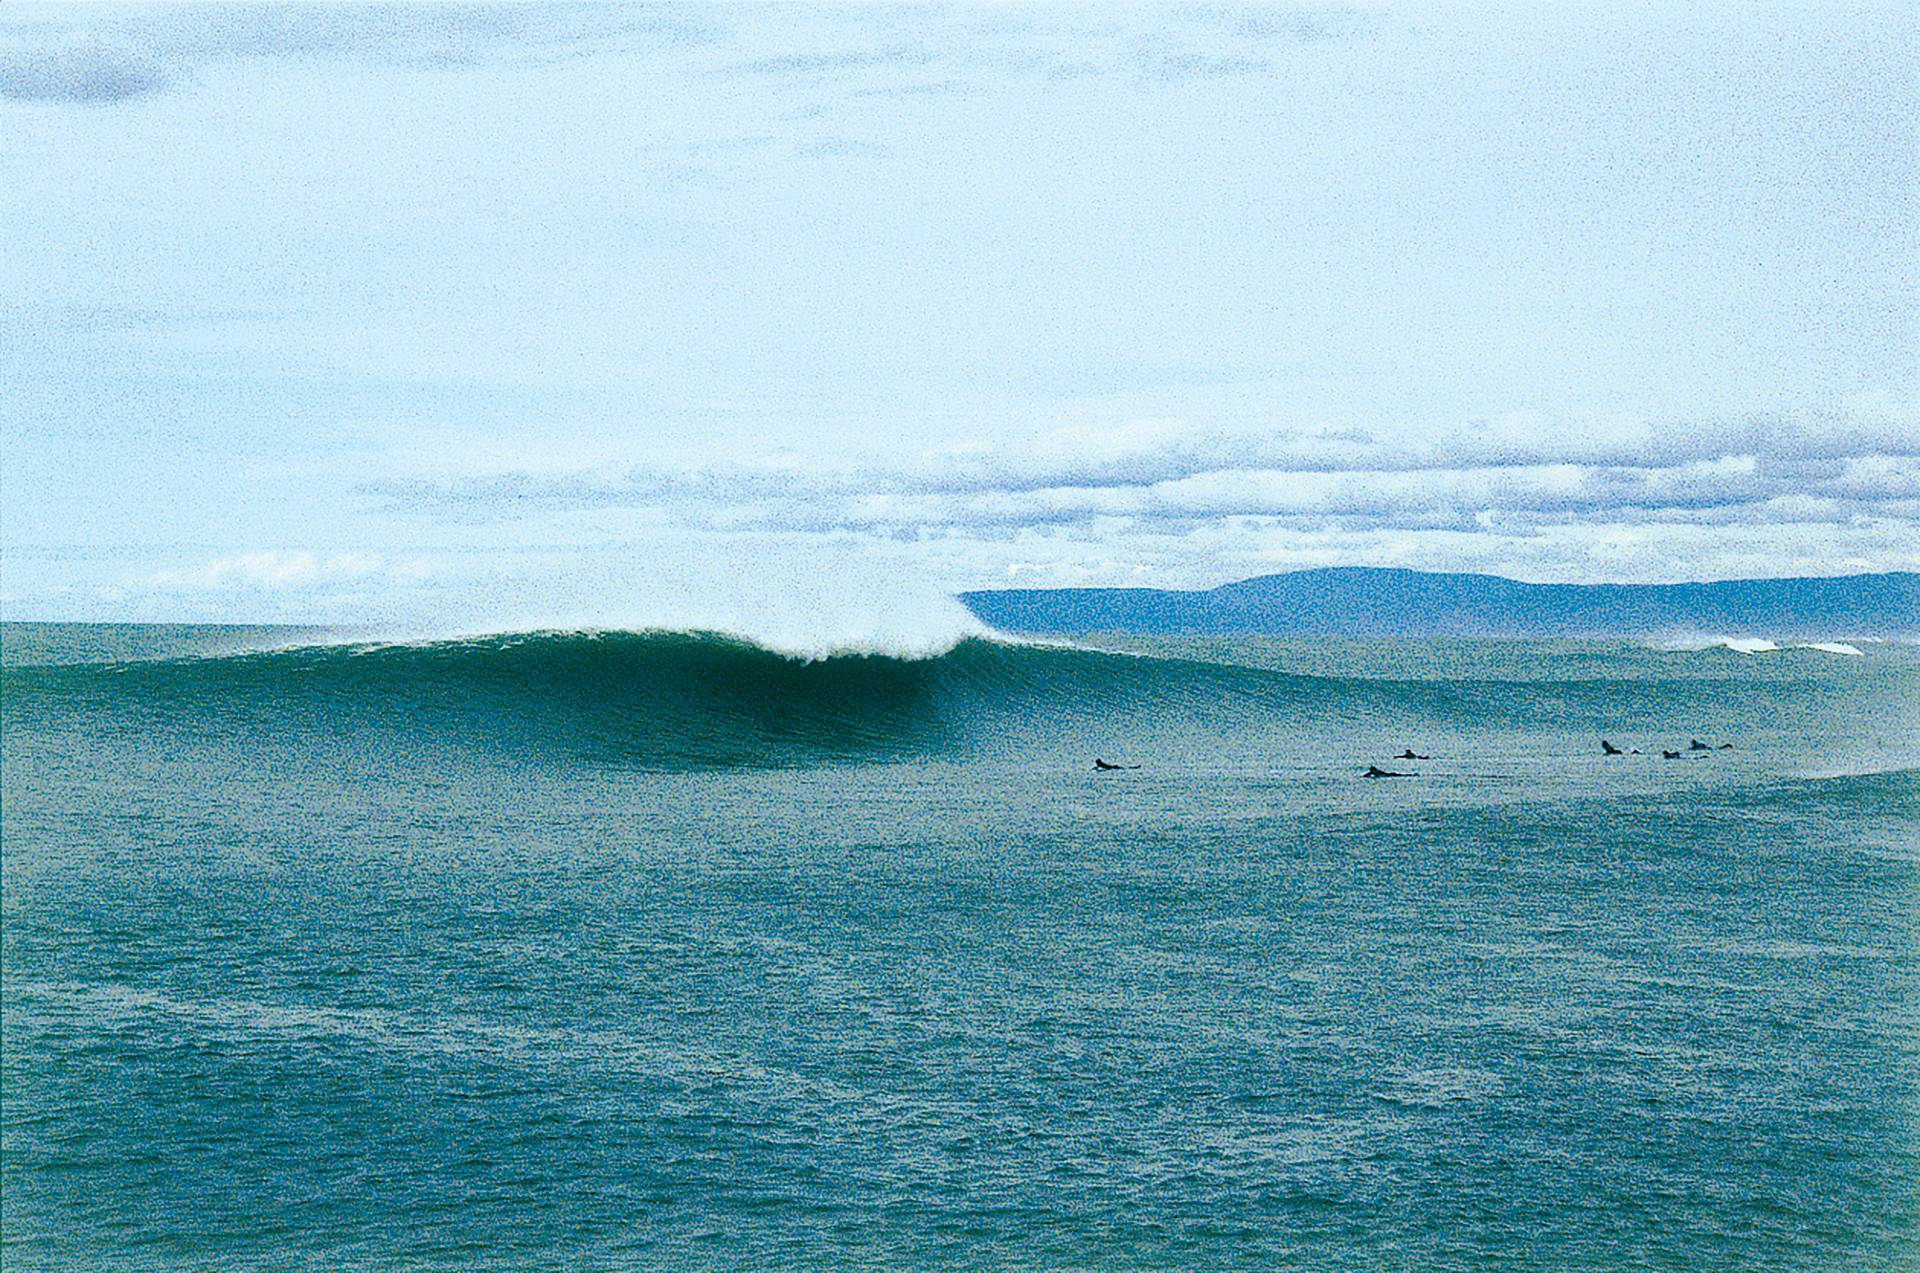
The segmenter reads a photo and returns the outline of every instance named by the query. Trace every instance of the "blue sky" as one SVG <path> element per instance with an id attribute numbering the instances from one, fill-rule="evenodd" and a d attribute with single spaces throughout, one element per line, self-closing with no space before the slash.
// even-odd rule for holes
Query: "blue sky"
<path id="1" fill-rule="evenodd" d="M 0 419 L 5 449 L 0 610 L 12 617 L 793 624 L 887 625 L 953 589 L 1011 582 L 1194 585 L 1321 563 L 1477 569 L 1541 580 L 1675 579 L 1920 567 L 1918 36 L 1902 7 L 1819 5 L 1077 7 L 8 6 L 0 9 Z"/>

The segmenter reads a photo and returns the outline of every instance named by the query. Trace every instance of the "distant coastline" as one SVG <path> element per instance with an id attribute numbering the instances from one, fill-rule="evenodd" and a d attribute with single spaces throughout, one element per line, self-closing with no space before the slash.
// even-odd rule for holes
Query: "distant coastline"
<path id="1" fill-rule="evenodd" d="M 1891 572 L 1836 576 L 1662 584 L 1539 584 L 1483 574 L 1426 572 L 1395 568 L 1339 567 L 1266 575 L 1203 590 L 1135 588 L 994 589 L 963 592 L 958 598 L 978 619 L 1002 631 L 1021 634 L 1122 633 L 1168 635 L 1537 636 L 1646 636 L 1664 634 L 1747 634 L 1762 637 L 1888 637 L 1920 634 L 1920 572 Z"/>

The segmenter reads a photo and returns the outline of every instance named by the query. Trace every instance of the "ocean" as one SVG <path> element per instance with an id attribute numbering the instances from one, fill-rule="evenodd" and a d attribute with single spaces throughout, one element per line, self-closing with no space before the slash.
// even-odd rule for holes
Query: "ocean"
<path id="1" fill-rule="evenodd" d="M 791 656 L 711 633 L 555 632 L 381 643 L 310 630 L 6 625 L 0 682 L 0 1258 L 6 1269 L 1176 1268 L 1909 1270 L 1920 1266 L 1920 646 L 1884 642 L 1777 649 L 1749 642 L 1128 640 L 1029 645 L 970 637 L 943 651 Z"/>

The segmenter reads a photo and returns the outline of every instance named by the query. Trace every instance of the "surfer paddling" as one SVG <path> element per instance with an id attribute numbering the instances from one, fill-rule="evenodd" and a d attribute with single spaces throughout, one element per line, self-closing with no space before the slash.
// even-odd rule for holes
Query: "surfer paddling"
<path id="1" fill-rule="evenodd" d="M 1101 758 L 1095 757 L 1094 765 L 1095 771 L 1123 771 L 1138 770 L 1142 767 L 1137 764 L 1130 765 L 1110 763 Z"/>
<path id="2" fill-rule="evenodd" d="M 1398 778 L 1408 778 L 1418 776 L 1412 772 L 1391 771 L 1382 769 L 1377 766 L 1370 765 L 1362 776 L 1369 779 Z"/>
<path id="3" fill-rule="evenodd" d="M 1410 747 L 1394 757 L 1397 760 L 1426 760 L 1432 758 L 1428 755 L 1415 753 Z"/>

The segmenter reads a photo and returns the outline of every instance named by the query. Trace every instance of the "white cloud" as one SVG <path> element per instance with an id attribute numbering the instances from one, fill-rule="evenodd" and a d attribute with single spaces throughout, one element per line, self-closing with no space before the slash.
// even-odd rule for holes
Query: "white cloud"
<path id="1" fill-rule="evenodd" d="M 1669 522 L 1732 527 L 1909 517 L 1920 498 L 1920 410 L 1876 400 L 1874 407 L 1725 421 L 1652 423 L 1616 417 L 1573 420 L 1517 415 L 1469 426 L 1406 431 L 1389 442 L 1355 428 L 1308 428 L 1254 432 L 1193 429 L 1165 420 L 1127 422 L 1102 430 L 1078 425 L 1026 437 L 976 438 L 904 455 L 897 449 L 644 464 L 563 473 L 522 471 L 378 485 L 375 489 L 404 509 L 462 512 L 478 519 L 520 517 L 541 510 L 635 509 L 663 523 L 742 532 L 998 533 L 1012 528 L 1109 525 L 1130 532 L 1196 522 L 1259 518 L 1299 529 L 1536 531 L 1551 526 Z"/>
<path id="2" fill-rule="evenodd" d="M 316 553 L 311 551 L 260 550 L 217 558 L 196 566 L 155 571 L 144 580 L 147 586 L 158 591 L 287 590 L 366 580 L 415 581 L 432 573 L 431 564 L 420 557 L 391 562 L 381 554 L 365 552 Z"/>

